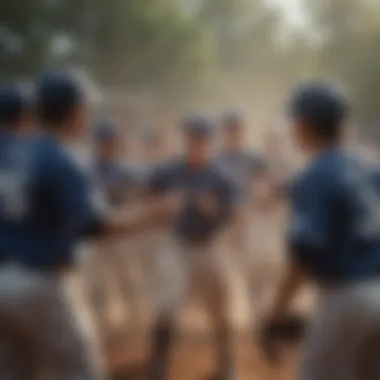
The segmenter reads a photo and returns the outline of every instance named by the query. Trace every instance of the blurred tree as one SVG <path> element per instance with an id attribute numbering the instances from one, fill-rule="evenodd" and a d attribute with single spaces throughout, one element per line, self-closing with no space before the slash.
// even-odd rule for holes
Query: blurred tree
<path id="1" fill-rule="evenodd" d="M 279 9 L 270 7 L 268 2 L 264 0 L 199 0 L 196 8 L 199 19 L 210 36 L 216 49 L 217 63 L 216 69 L 218 73 L 219 82 L 214 95 L 217 103 L 232 106 L 240 105 L 250 111 L 254 117 L 266 115 L 269 103 L 275 108 L 292 78 L 291 72 L 297 73 L 296 66 L 290 67 L 293 49 L 281 41 L 281 34 L 285 27 L 282 23 L 282 15 Z"/>
<path id="2" fill-rule="evenodd" d="M 214 98 L 216 103 L 240 102 L 254 103 L 257 108 L 265 108 L 269 98 L 271 104 L 278 102 L 289 86 L 302 79 L 322 76 L 335 79 L 343 83 L 353 95 L 357 106 L 357 115 L 363 123 L 372 124 L 380 119 L 380 110 L 376 102 L 380 95 L 380 54 L 376 51 L 380 41 L 380 3 L 375 0 L 302 0 L 309 20 L 308 28 L 290 34 L 289 25 L 284 24 L 282 13 L 268 6 L 267 0 L 32 0 L 2 0 L 0 4 L 0 76 L 4 78 L 26 76 L 45 67 L 74 65 L 88 69 L 103 83 L 114 85 L 145 86 L 150 90 L 177 100 L 196 96 L 202 104 L 200 93 L 208 98 Z"/>
<path id="3" fill-rule="evenodd" d="M 196 83 L 202 68 L 206 67 L 211 51 L 201 29 L 197 26 L 196 21 L 181 8 L 179 1 L 170 0 L 13 0 L 0 2 L 0 69 L 4 76 L 29 74 L 48 65 L 81 65 L 92 70 L 101 81 L 110 84 L 129 84 L 147 85 L 162 88 L 173 87 L 173 83 Z"/>
<path id="4" fill-rule="evenodd" d="M 98 0 L 97 10 L 104 8 L 99 14 L 92 33 L 90 33 L 92 40 L 91 46 L 93 47 L 92 64 L 99 78 L 110 83 L 124 83 L 166 87 L 176 82 L 183 83 L 195 81 L 200 69 L 207 63 L 208 55 L 207 42 L 204 38 L 201 29 L 197 27 L 195 20 L 184 13 L 178 2 L 167 0 L 132 0 L 128 1 L 120 0 L 111 0 L 106 3 Z"/>
<path id="5" fill-rule="evenodd" d="M 45 0 L 12 0 L 12 1 L 0 1 L 0 71 L 2 76 L 7 76 L 11 74 L 17 75 L 32 72 L 42 66 L 48 58 L 48 53 L 50 45 L 50 38 L 53 25 L 51 17 L 53 9 L 53 2 Z"/>
<path id="6" fill-rule="evenodd" d="M 323 42 L 320 52 L 319 59 L 321 71 L 328 77 L 336 79 L 342 83 L 352 94 L 355 101 L 355 109 L 358 120 L 364 125 L 372 125 L 378 123 L 380 119 L 380 111 L 377 100 L 380 96 L 380 56 L 378 49 L 380 38 L 380 5 L 378 1 L 366 0 L 359 1 L 351 0 L 322 0 L 317 2 L 310 0 L 305 0 L 305 4 L 313 24 L 313 28 L 318 31 Z"/>

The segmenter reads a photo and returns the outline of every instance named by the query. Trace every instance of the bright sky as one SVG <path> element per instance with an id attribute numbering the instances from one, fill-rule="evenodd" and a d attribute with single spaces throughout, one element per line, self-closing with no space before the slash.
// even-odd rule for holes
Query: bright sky
<path id="1" fill-rule="evenodd" d="M 283 9 L 290 23 L 294 25 L 295 26 L 304 26 L 305 24 L 305 18 L 302 10 L 301 3 L 302 0 L 267 0 L 268 2 L 269 3 L 279 7 Z"/>

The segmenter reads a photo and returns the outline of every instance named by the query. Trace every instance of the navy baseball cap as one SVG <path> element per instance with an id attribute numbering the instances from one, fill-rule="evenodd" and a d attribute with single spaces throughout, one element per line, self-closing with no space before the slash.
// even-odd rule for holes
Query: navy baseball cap
<path id="1" fill-rule="evenodd" d="M 95 141 L 107 141 L 117 139 L 119 136 L 119 132 L 115 125 L 112 122 L 108 121 L 102 121 L 97 123 L 93 130 L 93 137 Z"/>
<path id="2" fill-rule="evenodd" d="M 188 134 L 206 138 L 211 138 L 214 134 L 215 129 L 213 124 L 211 120 L 206 117 L 198 115 L 193 115 L 186 118 L 183 122 L 184 132 Z"/>
<path id="3" fill-rule="evenodd" d="M 330 85 L 322 83 L 311 83 L 303 85 L 296 89 L 292 97 L 289 107 L 289 111 L 290 115 L 293 119 L 305 121 L 315 128 L 318 132 L 325 133 L 333 132 L 331 130 L 340 126 L 349 113 L 349 102 L 342 92 Z"/>
<path id="4" fill-rule="evenodd" d="M 50 123 L 58 123 L 63 121 L 68 116 L 70 112 L 83 102 L 85 98 L 84 92 L 81 86 L 75 78 L 64 72 L 47 72 L 39 77 L 36 82 L 36 96 L 37 108 L 42 121 Z"/>
<path id="5" fill-rule="evenodd" d="M 33 99 L 31 94 L 24 90 L 21 86 L 14 84 L 4 84 L 0 86 L 0 124 L 7 126 L 16 123 L 21 117 L 24 111 L 33 106 Z"/>

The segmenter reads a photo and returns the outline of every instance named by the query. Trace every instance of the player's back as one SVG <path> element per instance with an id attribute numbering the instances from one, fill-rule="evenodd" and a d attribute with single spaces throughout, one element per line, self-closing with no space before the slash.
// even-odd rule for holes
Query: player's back
<path id="1" fill-rule="evenodd" d="M 293 203 L 298 219 L 294 224 L 294 235 L 298 234 L 298 230 L 302 230 L 303 235 L 316 249 L 314 253 L 307 256 L 309 267 L 313 269 L 317 278 L 336 281 L 350 281 L 380 275 L 380 189 L 376 180 L 376 169 L 367 162 L 353 155 L 338 149 L 334 149 L 326 152 L 317 158 L 299 177 L 293 187 Z M 302 211 L 297 214 L 297 209 Z"/>
<path id="2" fill-rule="evenodd" d="M 77 192 L 82 192 L 85 188 L 84 180 L 80 175 L 66 153 L 53 138 L 42 135 L 31 137 L 23 137 L 13 134 L 7 134 L 0 140 L 0 205 L 1 209 L 0 220 L 0 251 L 6 255 L 13 255 L 8 259 L 19 261 L 26 265 L 43 267 L 71 265 L 71 253 L 78 229 L 86 216 L 82 212 L 80 203 L 75 202 L 77 194 L 73 196 L 62 185 L 63 181 L 67 181 L 68 186 Z M 65 192 L 65 197 L 60 197 L 60 192 Z M 72 207 L 77 207 L 75 214 Z"/>

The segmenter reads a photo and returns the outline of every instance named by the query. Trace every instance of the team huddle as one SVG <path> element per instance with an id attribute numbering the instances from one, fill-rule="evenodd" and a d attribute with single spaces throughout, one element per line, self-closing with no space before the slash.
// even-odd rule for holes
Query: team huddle
<path id="1" fill-rule="evenodd" d="M 168 357 L 175 333 L 175 317 L 193 292 L 199 295 L 214 327 L 217 352 L 217 370 L 212 379 L 231 380 L 236 378 L 236 363 L 228 308 L 230 304 L 229 273 L 232 258 L 239 255 L 240 271 L 247 277 L 254 310 L 265 309 L 257 341 L 268 359 L 273 359 L 274 344 L 269 333 L 279 327 L 289 312 L 293 296 L 308 280 L 314 282 L 320 296 L 304 342 L 299 374 L 301 380 L 343 380 L 376 379 L 376 351 L 380 328 L 380 179 L 377 167 L 346 150 L 344 146 L 345 127 L 349 114 L 349 105 L 343 95 L 326 84 L 307 84 L 296 90 L 289 102 L 289 119 L 295 144 L 310 159 L 305 168 L 293 178 L 294 171 L 277 150 L 259 153 L 246 148 L 246 126 L 243 116 L 234 112 L 227 113 L 218 124 L 207 116 L 191 115 L 183 120 L 178 131 L 181 149 L 179 154 L 168 153 L 160 130 L 144 130 L 139 137 L 139 163 L 122 162 L 121 131 L 110 122 L 97 123 L 91 130 L 91 154 L 83 156 L 72 144 L 88 134 L 88 109 L 86 95 L 78 82 L 64 73 L 46 73 L 35 81 L 33 94 L 26 95 L 17 85 L 0 85 L 0 338 L 0 379 L 27 379 L 94 380 L 107 378 L 101 355 L 98 332 L 107 328 L 107 285 L 117 288 L 123 299 L 132 302 L 139 298 L 133 279 L 135 261 L 154 260 L 145 277 L 151 281 L 153 309 L 152 348 L 148 362 L 143 370 L 147 380 L 166 380 Z M 86 277 L 89 283 L 85 302 L 91 303 L 96 315 L 94 326 L 83 314 L 83 302 L 74 283 L 78 266 L 78 244 L 85 241 L 94 245 Z M 279 281 L 275 269 L 282 258 L 287 263 Z M 273 303 L 265 303 L 268 287 Z M 215 142 L 219 137 L 223 141 L 216 149 Z M 282 235 L 288 244 L 280 243 Z"/>

